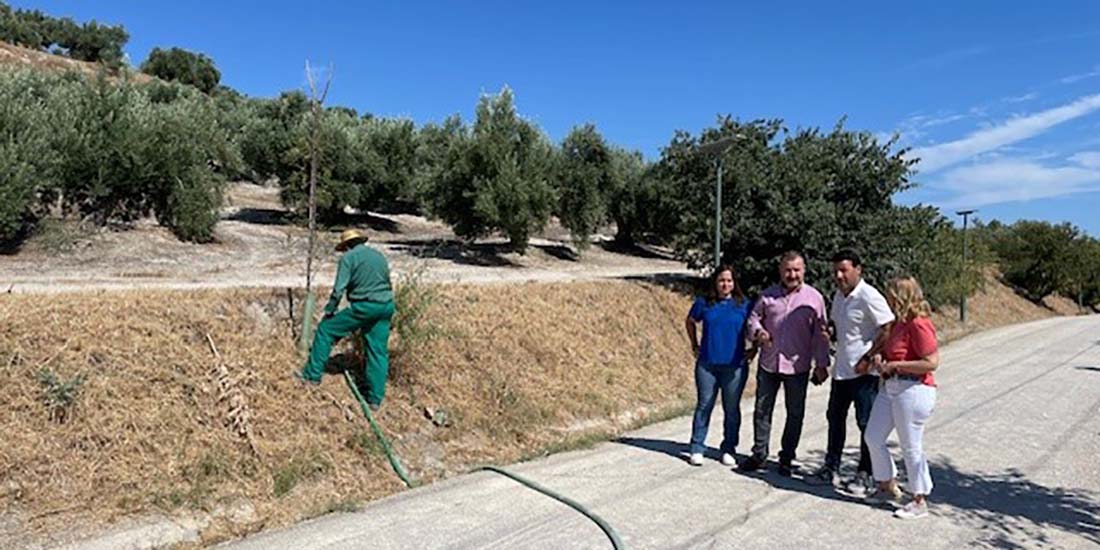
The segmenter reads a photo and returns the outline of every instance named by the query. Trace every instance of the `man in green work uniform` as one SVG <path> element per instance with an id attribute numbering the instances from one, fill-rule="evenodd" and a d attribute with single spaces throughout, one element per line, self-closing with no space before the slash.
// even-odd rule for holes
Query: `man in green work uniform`
<path id="1" fill-rule="evenodd" d="M 361 329 L 364 337 L 364 351 L 366 362 L 367 402 L 372 409 L 377 410 L 383 400 L 389 364 L 388 343 L 391 319 L 395 311 L 394 299 L 387 260 L 379 251 L 364 244 L 368 237 L 353 229 L 343 231 L 336 250 L 344 253 L 339 262 L 334 286 L 329 300 L 324 309 L 324 317 L 316 329 L 308 362 L 299 377 L 313 384 L 320 383 L 324 365 L 328 359 L 334 342 Z M 337 312 L 338 306 L 346 291 L 349 307 Z"/>

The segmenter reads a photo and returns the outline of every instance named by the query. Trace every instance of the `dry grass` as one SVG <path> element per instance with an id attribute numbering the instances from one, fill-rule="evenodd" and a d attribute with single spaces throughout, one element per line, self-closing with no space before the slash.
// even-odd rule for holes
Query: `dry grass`
<path id="1" fill-rule="evenodd" d="M 940 339 L 945 342 L 954 340 L 971 333 L 1016 323 L 1020 323 L 1052 317 L 1057 315 L 1076 314 L 1076 309 L 1072 314 L 1039 306 L 1021 296 L 999 281 L 995 273 L 991 272 L 987 275 L 983 289 L 968 299 L 968 322 L 965 328 L 959 320 L 959 309 L 955 306 L 946 306 L 934 313 L 933 318 Z"/>
<path id="2" fill-rule="evenodd" d="M 4 42 L 0 42 L 0 67 L 14 69 L 32 68 L 38 70 L 50 72 L 77 72 L 93 78 L 101 71 L 100 66 L 95 63 L 80 61 L 57 55 L 25 48 Z M 145 83 L 154 79 L 148 75 L 132 70 L 123 69 L 125 77 L 139 83 Z M 119 76 L 109 74 L 113 79 Z"/>
<path id="3" fill-rule="evenodd" d="M 366 501 L 402 490 L 383 456 L 364 443 L 366 430 L 340 377 L 328 376 L 320 388 L 301 387 L 290 376 L 299 364 L 291 338 L 285 291 L 240 290 L 236 291 L 142 291 L 89 294 L 0 296 L 0 400 L 5 404 L 0 455 L 0 507 L 20 517 L 25 528 L 41 533 L 63 525 L 102 525 L 126 515 L 157 510 L 205 510 L 246 498 L 256 507 L 256 518 L 245 524 L 211 526 L 206 541 L 286 524 L 354 502 Z M 576 437 L 612 432 L 683 409 L 693 396 L 689 357 L 680 326 L 688 298 L 663 288 L 644 284 L 611 282 L 501 286 L 446 286 L 425 316 L 440 327 L 439 334 L 408 350 L 396 336 L 391 386 L 379 419 L 412 473 L 424 482 L 461 472 L 481 462 L 510 462 L 542 453 Z M 61 380 L 84 379 L 63 424 L 48 409 L 37 373 L 48 367 Z M 447 412 L 447 426 L 438 426 L 424 415 L 425 409 Z"/>
<path id="4" fill-rule="evenodd" d="M 206 543 L 348 507 L 402 490 L 338 376 L 327 376 L 320 388 L 301 387 L 290 375 L 300 365 L 292 342 L 285 290 L 229 291 L 143 291 L 54 295 L 0 295 L 0 399 L 6 406 L 0 421 L 0 513 L 19 518 L 24 529 L 14 541 L 64 526 L 92 526 L 151 511 L 211 513 L 243 501 L 255 508 L 255 515 L 242 522 L 213 521 L 203 533 Z M 587 446 L 614 433 L 689 410 L 695 394 L 681 320 L 690 302 L 685 294 L 648 284 L 620 282 L 433 287 L 436 296 L 420 321 L 435 328 L 411 347 L 393 331 L 391 385 L 379 419 L 411 473 L 423 483 L 460 473 L 477 464 L 512 462 L 560 450 Z M 1054 315 L 993 281 L 972 301 L 970 331 Z M 964 333 L 949 308 L 935 317 L 942 338 L 949 341 Z M 54 388 L 80 378 L 74 397 L 51 400 L 42 372 L 52 373 Z"/>

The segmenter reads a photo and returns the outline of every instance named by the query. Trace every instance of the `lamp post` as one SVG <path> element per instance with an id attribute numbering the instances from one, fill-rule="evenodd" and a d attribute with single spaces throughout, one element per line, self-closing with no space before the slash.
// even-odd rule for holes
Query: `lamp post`
<path id="1" fill-rule="evenodd" d="M 721 262 L 721 228 L 722 208 L 721 204 L 722 190 L 723 156 L 737 141 L 747 139 L 747 136 L 737 132 L 734 136 L 724 138 L 699 146 L 698 151 L 704 155 L 709 156 L 713 155 L 717 173 L 716 194 L 715 236 L 714 249 L 714 268 L 717 269 Z"/>
<path id="2" fill-rule="evenodd" d="M 968 264 L 968 217 L 977 211 L 975 208 L 970 210 L 965 210 L 957 211 L 956 214 L 963 217 L 963 262 L 962 266 L 964 278 Z M 967 296 L 965 286 L 960 302 L 960 321 L 965 325 L 967 321 Z"/>

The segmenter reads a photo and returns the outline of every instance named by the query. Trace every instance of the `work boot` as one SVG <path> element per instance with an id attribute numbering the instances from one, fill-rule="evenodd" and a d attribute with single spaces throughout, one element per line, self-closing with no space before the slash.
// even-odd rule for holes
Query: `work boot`
<path id="1" fill-rule="evenodd" d="M 764 459 L 754 456 L 750 456 L 741 463 L 738 468 L 741 472 L 748 473 L 754 472 L 763 468 L 765 465 Z"/>

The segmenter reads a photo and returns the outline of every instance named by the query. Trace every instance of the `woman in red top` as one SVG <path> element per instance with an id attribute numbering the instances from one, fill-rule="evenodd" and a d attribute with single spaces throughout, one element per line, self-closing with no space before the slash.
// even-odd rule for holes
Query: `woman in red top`
<path id="1" fill-rule="evenodd" d="M 921 517 L 927 514 L 926 498 L 933 486 L 922 444 L 924 427 L 934 408 L 936 397 L 936 386 L 933 374 L 939 363 L 935 329 L 929 318 L 930 308 L 917 281 L 912 278 L 897 278 L 887 284 L 885 297 L 896 318 L 880 354 L 875 354 L 864 364 L 880 374 L 882 380 L 865 433 L 865 440 L 869 448 L 874 479 L 878 482 L 878 490 L 867 499 L 873 502 L 901 502 L 901 492 L 898 487 L 894 462 L 887 447 L 887 439 L 892 431 L 897 430 L 908 477 L 908 488 L 913 497 L 910 502 L 895 511 L 895 516 L 904 519 Z"/>

